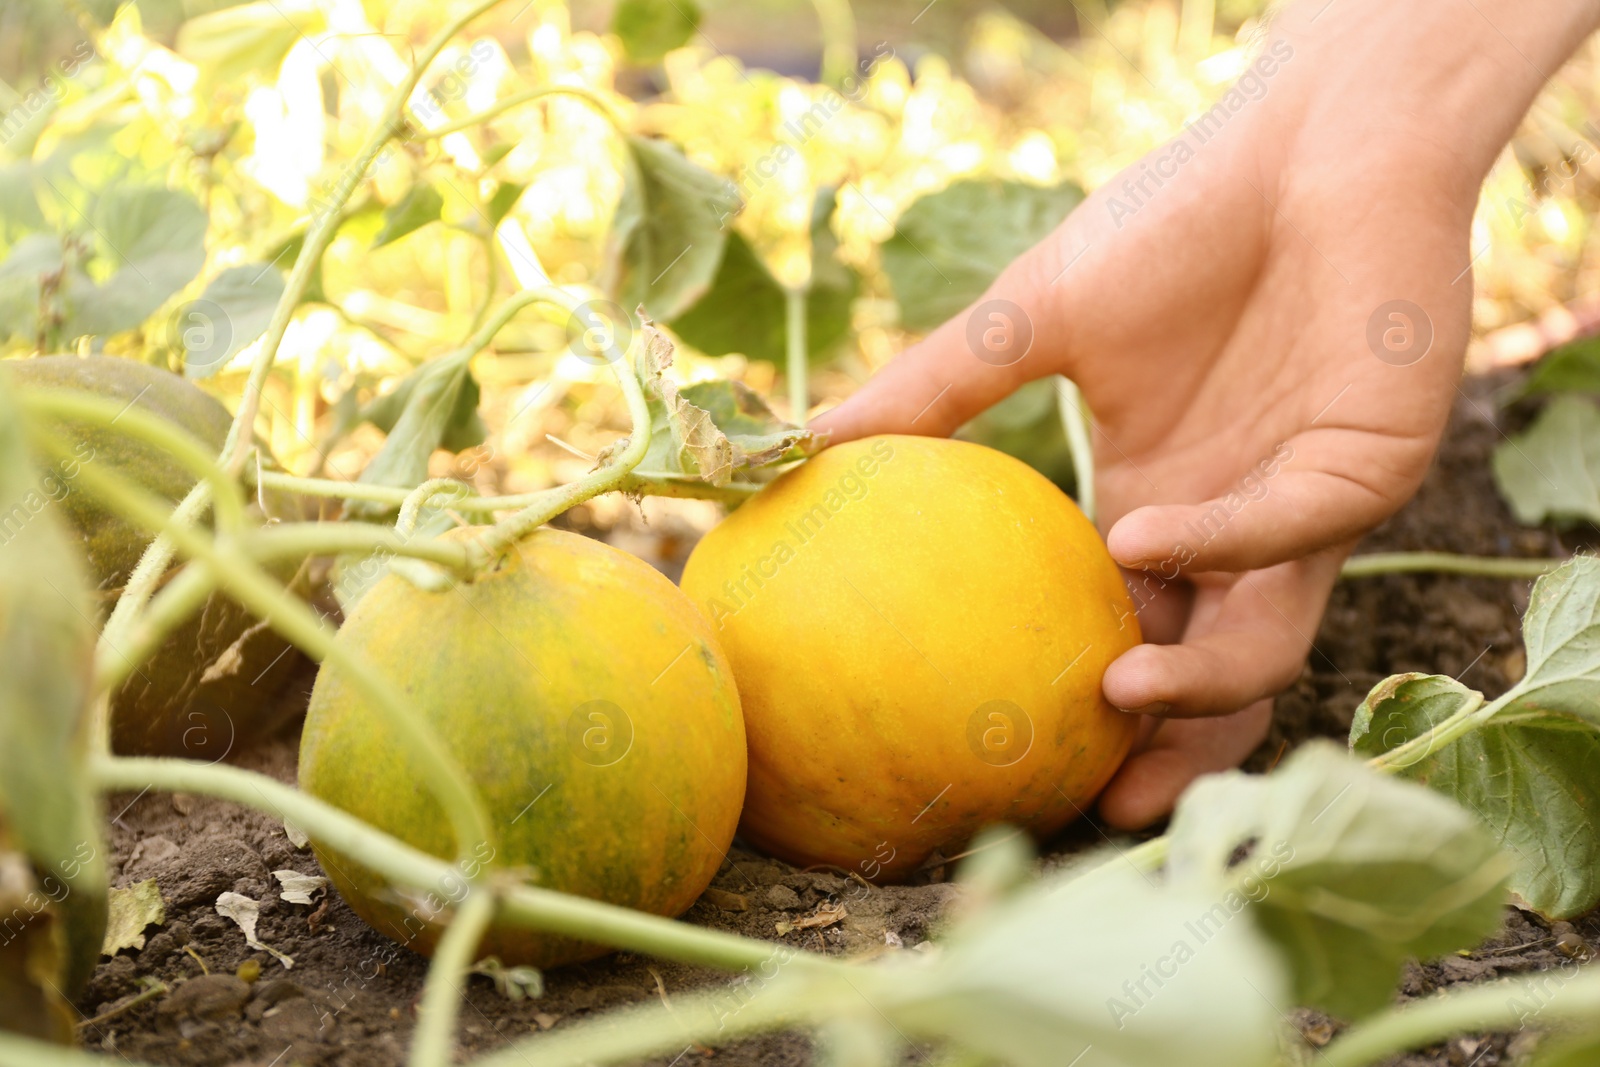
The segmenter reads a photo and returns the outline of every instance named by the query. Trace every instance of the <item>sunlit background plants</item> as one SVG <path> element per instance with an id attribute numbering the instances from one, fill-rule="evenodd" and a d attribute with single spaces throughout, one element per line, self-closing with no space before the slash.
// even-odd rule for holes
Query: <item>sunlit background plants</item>
<path id="1" fill-rule="evenodd" d="M 1241 69 L 1264 5 L 1247 0 L 996 6 L 941 0 L 931 4 L 713 3 L 686 44 L 657 57 L 627 57 L 606 4 L 504 3 L 447 51 L 413 100 L 411 136 L 393 143 L 351 199 L 342 228 L 277 357 L 258 429 L 290 472 L 355 478 L 383 435 L 354 414 L 422 361 L 456 345 L 505 294 L 546 277 L 566 286 L 604 283 L 609 226 L 624 184 L 621 129 L 667 137 L 698 163 L 735 181 L 745 204 L 732 223 L 786 285 L 807 278 L 817 192 L 836 189 L 839 259 L 860 273 L 846 333 L 813 372 L 813 403 L 833 403 L 913 339 L 880 268 L 879 248 L 909 204 L 957 179 L 986 176 L 1094 189 L 1211 104 Z M 0 169 L 0 350 L 11 355 L 72 345 L 183 368 L 182 309 L 226 269 L 260 263 L 287 271 L 307 226 L 338 186 L 414 51 L 458 7 L 445 0 L 288 0 L 221 8 L 208 0 L 150 0 L 117 8 L 106 0 L 0 6 L 0 113 L 6 116 Z M 1592 42 L 1549 86 L 1488 181 L 1473 232 L 1476 337 L 1560 310 L 1593 287 L 1600 130 L 1592 123 L 1600 77 Z M 470 478 L 485 492 L 521 492 L 572 479 L 625 425 L 625 411 L 601 369 L 570 355 L 564 322 L 530 308 L 473 365 L 491 434 L 482 446 L 434 455 L 432 473 Z M 30 269 L 30 235 L 61 234 L 73 269 L 100 285 L 115 271 L 92 205 L 104 190 L 147 185 L 186 193 L 204 209 L 204 263 L 172 265 L 182 285 L 138 326 L 83 334 L 37 307 L 37 292 L 14 283 Z M 741 353 L 706 358 L 685 347 L 678 374 L 737 376 L 783 404 L 783 370 Z M 577 88 L 512 106 L 485 125 L 435 138 L 428 133 L 519 94 L 551 86 Z M 204 384 L 227 400 L 238 391 L 254 347 L 242 347 Z M 572 516 L 610 527 L 631 505 L 612 496 Z M 710 514 L 699 502 L 649 502 L 672 522 Z M 1050 399 L 1034 396 L 1001 419 L 1038 420 Z M 1478 342 L 1479 364 L 1498 351 Z"/>

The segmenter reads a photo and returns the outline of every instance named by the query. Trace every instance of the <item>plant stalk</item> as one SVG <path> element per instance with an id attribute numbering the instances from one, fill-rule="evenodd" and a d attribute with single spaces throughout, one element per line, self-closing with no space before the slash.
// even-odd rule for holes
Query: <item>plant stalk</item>
<path id="1" fill-rule="evenodd" d="M 1057 375 L 1056 382 L 1058 409 L 1064 435 L 1067 441 L 1073 464 L 1075 496 L 1080 510 L 1092 524 L 1096 521 L 1095 469 L 1088 411 L 1080 390 L 1071 380 Z"/>
<path id="2" fill-rule="evenodd" d="M 1457 991 L 1388 1010 L 1355 1025 L 1326 1047 L 1316 1061 L 1320 1067 L 1365 1067 L 1407 1049 L 1421 1048 L 1461 1033 L 1522 1029 L 1533 1015 L 1543 1024 L 1580 1023 L 1592 1026 L 1600 1014 L 1600 972 L 1591 972 L 1572 977 L 1551 991 L 1547 982 L 1536 985 L 1527 979 L 1514 979 Z"/>
<path id="3" fill-rule="evenodd" d="M 585 101 L 606 117 L 619 132 L 626 133 L 626 123 L 613 105 L 594 91 L 578 86 L 554 85 L 536 88 L 509 96 L 481 111 L 462 119 L 420 132 L 418 139 L 436 139 L 466 130 L 490 121 L 508 111 L 527 103 L 557 95 L 569 96 Z"/>
<path id="4" fill-rule="evenodd" d="M 450 23 L 425 46 L 414 66 L 389 95 L 383 117 L 335 189 L 332 199 L 309 229 L 252 365 L 220 458 L 224 469 L 236 475 L 244 465 L 262 390 L 295 309 L 307 292 L 316 267 L 344 219 L 343 209 L 382 148 L 400 128 L 405 105 L 428 66 L 460 30 L 501 1 L 481 0 Z M 102 640 L 111 643 L 123 638 L 135 615 L 142 611 L 178 550 L 174 538 L 161 534 L 145 549 L 102 631 Z M 169 528 L 187 528 L 200 520 L 210 505 L 211 483 L 202 480 L 194 486 L 172 514 Z"/>
<path id="5" fill-rule="evenodd" d="M 786 323 L 786 356 L 787 388 L 791 421 L 797 426 L 805 427 L 810 406 L 809 398 L 807 338 L 807 323 L 806 318 L 808 295 L 806 288 L 785 289 Z"/>
<path id="6" fill-rule="evenodd" d="M 382 712 L 419 766 L 430 791 L 435 795 L 450 821 L 462 854 L 469 854 L 479 842 L 493 843 L 495 839 L 487 814 L 469 779 L 445 750 L 434 730 L 420 718 L 387 680 L 336 643 L 332 631 L 307 606 L 292 596 L 231 543 L 215 543 L 208 535 L 178 524 L 156 497 L 122 477 L 88 465 L 78 475 L 96 497 L 122 515 L 169 538 L 187 556 L 203 564 L 226 592 L 317 661 L 334 663 L 349 676 L 352 684 Z M 47 440 L 47 446 L 60 455 L 64 450 L 57 441 Z"/>
<path id="7" fill-rule="evenodd" d="M 1528 559 L 1483 557 L 1437 552 L 1397 552 L 1360 555 L 1346 560 L 1340 572 L 1341 579 L 1369 577 L 1383 574 L 1429 572 L 1501 578 L 1536 578 L 1552 571 L 1567 561 L 1563 559 Z"/>
<path id="8" fill-rule="evenodd" d="M 469 894 L 459 905 L 439 941 L 428 969 L 418 1010 L 419 1014 L 408 1059 L 409 1067 L 448 1067 L 451 1061 L 459 1009 L 467 970 L 495 911 L 495 898 L 493 892 L 477 891 Z"/>
<path id="9" fill-rule="evenodd" d="M 90 761 L 90 775 L 101 791 L 152 789 L 214 796 L 271 814 L 302 829 L 323 848 L 349 858 L 397 885 L 430 892 L 462 880 L 457 868 L 381 832 L 349 814 L 276 779 L 238 767 L 169 758 L 100 756 Z M 507 882 L 496 887 L 502 898 L 498 919 L 619 948 L 727 971 L 761 967 L 778 946 L 539 887 Z M 797 950 L 792 961 L 806 968 L 849 968 L 853 965 Z M 469 893 L 487 893 L 483 887 L 473 887 Z"/>

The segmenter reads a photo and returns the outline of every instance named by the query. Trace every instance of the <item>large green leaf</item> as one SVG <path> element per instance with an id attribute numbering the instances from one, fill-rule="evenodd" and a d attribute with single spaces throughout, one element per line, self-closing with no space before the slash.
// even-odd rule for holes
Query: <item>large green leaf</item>
<path id="1" fill-rule="evenodd" d="M 88 706 L 95 636 L 93 603 L 87 591 L 84 567 L 29 462 L 23 426 L 13 403 L 9 372 L 0 366 L 0 629 L 0 894 L 8 917 L 6 951 L 0 954 L 0 1027 L 34 1033 L 50 1032 L 36 1009 L 65 1010 L 47 983 L 55 983 L 71 997 L 81 988 L 97 958 L 104 933 L 107 885 L 97 799 L 86 776 Z M 11 934 L 19 916 L 24 937 L 13 947 Z"/>
<path id="2" fill-rule="evenodd" d="M 103 242 L 102 257 L 112 265 L 113 274 L 98 286 L 76 281 L 63 287 L 69 316 L 63 328 L 66 340 L 85 335 L 108 335 L 137 327 L 199 273 L 204 264 L 207 218 L 201 206 L 189 194 L 158 187 L 114 187 L 97 198 L 92 215 L 94 232 Z"/>
<path id="3" fill-rule="evenodd" d="M 405 378 L 395 390 L 371 404 L 362 415 L 388 434 L 384 445 L 358 478 L 362 483 L 412 488 L 427 479 L 428 459 L 439 447 L 457 451 L 482 443 L 487 430 L 477 411 L 481 391 L 470 371 L 470 360 L 454 354 L 424 364 Z M 370 516 L 391 508 L 354 501 L 347 510 L 353 515 Z"/>
<path id="4" fill-rule="evenodd" d="M 176 46 L 179 54 L 199 67 L 208 82 L 226 78 L 236 83 L 248 74 L 274 75 L 292 46 L 302 39 L 321 31 L 325 24 L 320 5 L 312 0 L 258 0 L 197 16 L 186 21 L 178 31 Z"/>
<path id="5" fill-rule="evenodd" d="M 263 335 L 285 288 L 283 277 L 271 264 L 258 263 L 227 269 L 213 280 L 198 299 L 181 308 L 174 323 L 174 339 L 184 352 L 184 373 L 191 378 L 205 378 L 214 374 L 236 355 Z"/>
<path id="6" fill-rule="evenodd" d="M 385 209 L 383 225 L 372 245 L 374 249 L 383 247 L 431 223 L 439 220 L 444 207 L 444 198 L 436 188 L 425 182 L 418 182 L 397 202 Z"/>
<path id="7" fill-rule="evenodd" d="M 1547 354 L 1535 364 L 1519 391 L 1524 396 L 1574 392 L 1600 395 L 1600 337 L 1591 337 L 1569 343 Z"/>
<path id="8" fill-rule="evenodd" d="M 1574 394 L 1555 397 L 1524 434 L 1500 442 L 1493 455 L 1492 468 L 1496 485 L 1519 521 L 1530 525 L 1549 519 L 1560 521 L 1585 520 L 1600 523 L 1600 412 L 1593 401 Z"/>
<path id="9" fill-rule="evenodd" d="M 900 306 L 902 324 L 913 330 L 929 331 L 965 308 L 980 296 L 1008 264 L 1048 235 L 1083 198 L 1082 190 L 1070 182 L 1050 188 L 995 180 L 966 180 L 915 201 L 900 215 L 894 235 L 881 246 L 882 262 Z"/>
<path id="10" fill-rule="evenodd" d="M 695 0 L 619 0 L 613 14 L 611 29 L 621 40 L 628 60 L 640 64 L 656 63 L 668 52 L 685 44 L 697 30 L 701 19 L 701 11 Z"/>
<path id="11" fill-rule="evenodd" d="M 1536 581 L 1522 623 L 1527 666 L 1524 678 L 1516 684 L 1517 700 L 1500 715 L 1501 721 L 1540 712 L 1574 717 L 1600 728 L 1600 558 L 1579 555 Z"/>
<path id="12" fill-rule="evenodd" d="M 1320 741 L 1301 748 L 1277 771 L 1264 777 L 1234 772 L 1202 778 L 1181 798 L 1171 826 L 1168 876 L 1173 886 L 1211 887 L 1217 903 L 1196 924 L 1203 930 L 1220 927 L 1247 906 L 1257 925 L 1283 952 L 1294 974 L 1295 1002 L 1354 1019 L 1388 1004 L 1403 961 L 1469 947 L 1498 929 L 1511 862 L 1470 814 L 1434 793 L 1377 772 Z"/>
<path id="13" fill-rule="evenodd" d="M 1182 1063 L 1187 1067 L 1256 1067 L 1274 1062 L 1277 1023 L 1291 1002 L 1283 967 L 1268 941 L 1249 922 L 1230 922 L 1205 934 L 1195 924 L 1218 903 L 1210 885 L 1155 883 L 1120 863 L 1103 875 L 1078 880 L 1048 879 L 1014 895 L 952 934 L 930 974 L 901 967 L 902 1002 L 886 1008 L 887 1017 L 907 1036 L 948 1040 L 987 1062 L 1026 1067 L 1059 1067 L 1076 1062 L 1119 1067 Z"/>
<path id="14" fill-rule="evenodd" d="M 670 325 L 683 340 L 711 356 L 739 352 L 751 358 L 782 364 L 787 354 L 787 311 L 785 291 L 744 237 L 732 231 L 710 290 Z M 806 296 L 807 350 L 810 363 L 825 364 L 849 331 L 851 307 L 859 289 L 859 276 L 836 257 L 837 242 L 829 224 L 835 200 L 830 189 L 819 194 L 812 224 L 812 275 Z"/>
<path id="15" fill-rule="evenodd" d="M 1557 919 L 1585 913 L 1600 902 L 1600 617 L 1600 560 L 1578 557 L 1537 581 L 1523 623 L 1528 671 L 1484 725 L 1400 771 L 1472 809 L 1519 862 L 1509 885 L 1528 907 Z M 1480 695 L 1451 679 L 1429 675 L 1400 675 L 1378 684 L 1355 713 L 1351 747 L 1361 755 L 1376 756 L 1425 735 Z"/>
<path id="16" fill-rule="evenodd" d="M 626 308 L 641 306 L 655 319 L 669 321 L 681 314 L 708 289 L 720 263 L 727 238 L 726 222 L 740 207 L 734 184 L 690 162 L 675 146 L 663 141 L 629 135 L 623 189 L 613 222 L 608 251 L 607 285 Z"/>

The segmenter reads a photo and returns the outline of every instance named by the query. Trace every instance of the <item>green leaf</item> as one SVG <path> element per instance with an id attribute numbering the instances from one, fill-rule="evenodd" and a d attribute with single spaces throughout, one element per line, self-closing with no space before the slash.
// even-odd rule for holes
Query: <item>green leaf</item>
<path id="1" fill-rule="evenodd" d="M 486 207 L 491 227 L 497 226 L 510 213 L 527 187 L 526 184 L 510 182 L 500 182 Z"/>
<path id="2" fill-rule="evenodd" d="M 113 187 L 98 197 L 93 208 L 93 228 L 105 246 L 102 253 L 115 272 L 100 286 L 72 276 L 63 288 L 69 315 L 62 331 L 68 340 L 85 335 L 108 335 L 135 328 L 196 277 L 205 263 L 206 214 L 189 194 L 158 187 Z"/>
<path id="3" fill-rule="evenodd" d="M 1202 778 L 1184 794 L 1173 817 L 1167 872 L 1172 885 L 1211 889 L 1219 901 L 1196 925 L 1205 930 L 1248 906 L 1258 928 L 1281 949 L 1293 970 L 1296 1003 L 1353 1019 L 1380 1009 L 1389 1002 L 1404 959 L 1425 958 L 1473 945 L 1499 928 L 1510 861 L 1472 816 L 1439 795 L 1376 772 L 1324 742 L 1301 747 L 1278 771 L 1264 777 L 1234 772 Z M 1250 854 L 1234 863 L 1241 846 Z"/>
<path id="4" fill-rule="evenodd" d="M 46 223 L 33 190 L 33 176 L 31 164 L 24 161 L 0 163 L 0 239 L 11 243 L 24 234 L 46 228 Z"/>
<path id="5" fill-rule="evenodd" d="M 673 361 L 673 344 L 653 324 L 646 322 L 637 371 L 644 387 L 652 419 L 650 448 L 639 466 L 638 473 L 680 475 L 718 485 L 726 485 L 736 472 L 803 457 L 816 440 L 811 432 L 778 419 L 756 393 L 739 383 L 718 380 L 680 388 L 664 373 Z M 611 447 L 622 448 L 624 440 Z"/>
<path id="6" fill-rule="evenodd" d="M 1600 903 L 1600 619 L 1600 560 L 1580 556 L 1536 582 L 1523 623 L 1528 666 L 1525 676 L 1485 725 L 1403 769 L 1400 774 L 1425 784 L 1475 812 L 1519 862 L 1509 887 L 1528 907 L 1555 919 L 1580 915 Z M 1375 755 L 1424 734 L 1454 713 L 1473 691 L 1440 676 L 1401 675 L 1380 683 L 1357 710 L 1351 744 L 1360 754 Z"/>
<path id="7" fill-rule="evenodd" d="M 430 184 L 419 182 L 410 189 L 401 200 L 385 209 L 383 226 L 372 244 L 373 249 L 381 248 L 427 225 L 440 219 L 444 205 L 443 195 Z"/>
<path id="8" fill-rule="evenodd" d="M 362 483 L 412 488 L 427 479 L 428 459 L 440 447 L 456 451 L 482 443 L 487 430 L 477 412 L 481 392 L 469 369 L 470 360 L 448 355 L 425 364 L 407 376 L 393 392 L 369 405 L 364 416 L 389 434 L 382 448 L 357 479 Z M 392 507 L 364 502 L 352 502 L 347 511 L 356 516 L 378 515 Z"/>
<path id="9" fill-rule="evenodd" d="M 1600 558 L 1578 555 L 1536 581 L 1522 623 L 1527 662 L 1525 677 L 1515 687 L 1519 697 L 1498 718 L 1520 717 L 1534 711 L 1577 717 L 1592 726 L 1600 726 Z"/>
<path id="10" fill-rule="evenodd" d="M 649 64 L 657 62 L 668 52 L 685 44 L 695 33 L 701 20 L 701 11 L 695 0 L 620 0 L 614 11 L 611 30 L 621 39 L 627 59 L 636 64 Z"/>
<path id="11" fill-rule="evenodd" d="M 27 855 L 41 891 L 52 901 L 52 937 L 59 949 L 57 975 L 68 997 L 78 993 L 95 963 L 104 931 L 107 884 L 99 822 L 99 799 L 90 786 L 85 769 L 96 609 L 88 593 L 83 561 L 71 545 L 53 501 L 39 490 L 7 370 L 0 371 L 0 516 L 5 520 L 0 552 L 0 868 L 13 848 Z M 18 890 L 21 873 L 0 869 L 0 897 Z"/>
<path id="12" fill-rule="evenodd" d="M 1533 524 L 1549 519 L 1560 521 L 1585 520 L 1600 523 L 1600 411 L 1590 399 L 1564 394 L 1553 399 L 1524 434 L 1499 443 L 1492 456 L 1492 470 L 1497 487 L 1520 523 Z"/>
<path id="13" fill-rule="evenodd" d="M 941 324 L 974 302 L 1012 261 L 1048 235 L 1083 198 L 1082 190 L 1069 182 L 1051 188 L 996 180 L 965 180 L 913 202 L 900 217 L 894 235 L 881 246 L 882 263 L 900 305 L 902 323 L 912 330 L 927 331 Z"/>
<path id="14" fill-rule="evenodd" d="M 181 308 L 174 325 L 175 339 L 184 352 L 185 376 L 192 378 L 204 378 L 216 373 L 236 355 L 263 335 L 286 286 L 282 276 L 272 265 L 258 263 L 227 269 L 211 282 L 199 298 Z"/>
<path id="15" fill-rule="evenodd" d="M 183 58 L 197 65 L 208 83 L 224 78 L 237 80 L 252 72 L 273 77 L 292 46 L 302 39 L 322 31 L 326 24 L 318 4 L 310 0 L 260 0 L 190 18 L 178 30 L 176 49 Z"/>
<path id="16" fill-rule="evenodd" d="M 782 366 L 787 354 L 785 291 L 744 237 L 735 230 L 729 234 L 723 257 L 709 291 L 671 324 L 678 336 L 709 356 L 735 352 Z M 819 194 L 812 229 L 812 276 L 807 295 L 807 332 L 808 360 L 814 364 L 825 364 L 849 332 L 852 304 L 859 290 L 859 276 L 836 258 L 837 242 L 829 226 L 834 200 L 831 190 Z"/>
<path id="17" fill-rule="evenodd" d="M 1249 922 L 1228 922 L 1202 937 L 1194 924 L 1219 902 L 1208 887 L 1161 885 L 1120 864 L 1102 877 L 1043 880 L 972 919 L 951 935 L 929 975 L 909 966 L 900 968 L 901 1003 L 884 1009 L 897 1028 L 909 1036 L 947 1040 L 991 1062 L 1021 1067 L 1063 1067 L 1092 1047 L 1084 1062 L 1110 1065 L 1183 1064 L 1187 1067 L 1262 1067 L 1275 1061 L 1275 1026 L 1291 1002 L 1281 963 L 1270 945 Z"/>
<path id="18" fill-rule="evenodd" d="M 709 288 L 721 260 L 728 234 L 723 225 L 739 208 L 738 192 L 731 182 L 690 162 L 676 147 L 666 142 L 632 135 L 628 136 L 623 188 L 608 241 L 606 285 L 625 307 L 643 306 L 651 317 L 668 322 L 680 315 Z"/>
<path id="19" fill-rule="evenodd" d="M 1600 394 L 1600 336 L 1575 341 L 1560 347 L 1546 355 L 1536 363 L 1517 393 L 1522 396 L 1529 396 L 1572 392 L 1594 394 Z"/>

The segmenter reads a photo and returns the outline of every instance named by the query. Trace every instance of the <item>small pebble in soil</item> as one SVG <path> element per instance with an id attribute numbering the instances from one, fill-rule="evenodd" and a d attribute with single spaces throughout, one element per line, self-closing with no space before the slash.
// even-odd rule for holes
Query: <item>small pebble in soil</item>
<path id="1" fill-rule="evenodd" d="M 768 887 L 766 895 L 767 902 L 770 906 L 783 910 L 793 910 L 802 907 L 802 902 L 798 894 L 792 889 L 787 886 L 779 884 Z"/>

